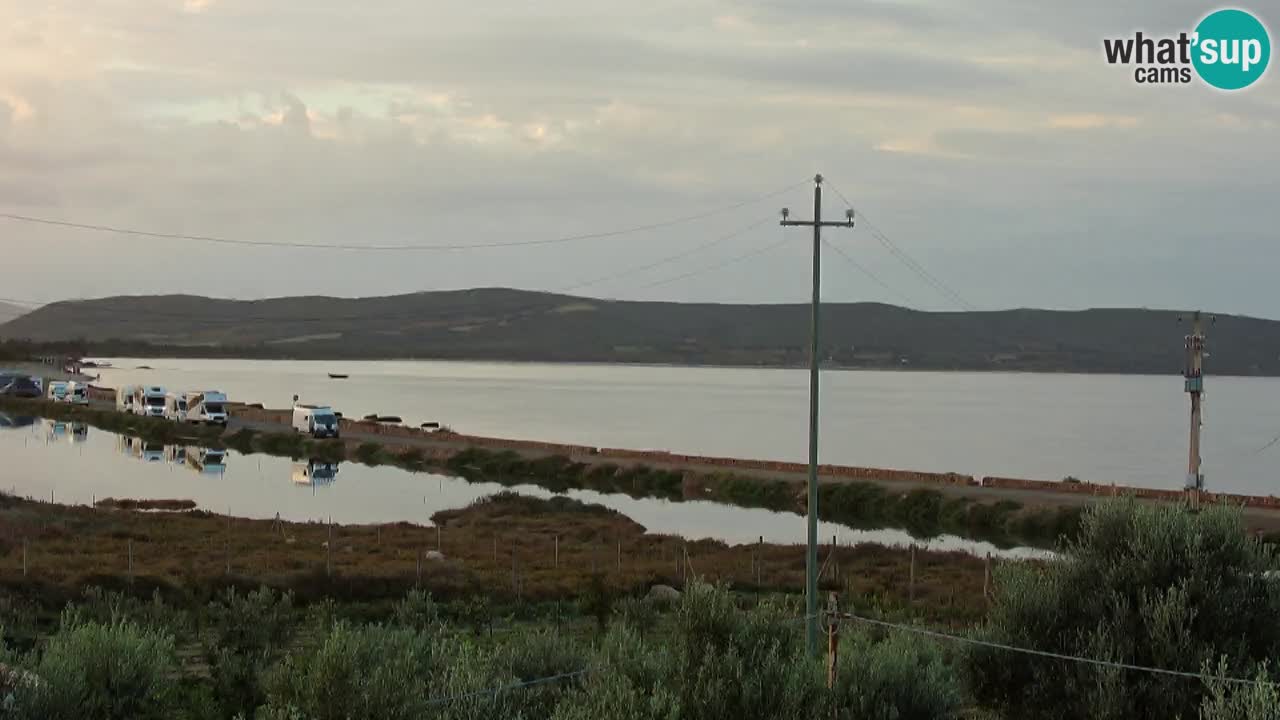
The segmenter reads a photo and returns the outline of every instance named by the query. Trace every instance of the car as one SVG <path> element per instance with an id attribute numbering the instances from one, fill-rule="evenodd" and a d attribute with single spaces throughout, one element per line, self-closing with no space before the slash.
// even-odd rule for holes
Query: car
<path id="1" fill-rule="evenodd" d="M 33 399 L 42 397 L 42 392 L 40 388 L 34 381 L 27 377 L 22 377 L 10 377 L 0 385 L 0 396 Z"/>

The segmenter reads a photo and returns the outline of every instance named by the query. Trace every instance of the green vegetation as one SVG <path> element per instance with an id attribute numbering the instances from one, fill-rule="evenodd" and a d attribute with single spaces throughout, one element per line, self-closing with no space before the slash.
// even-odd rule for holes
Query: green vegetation
<path id="1" fill-rule="evenodd" d="M 1078 537 L 1065 546 L 1065 558 L 1042 566 L 1006 565 L 997 572 L 998 600 L 978 634 L 984 640 L 1069 655 L 1193 673 L 1210 672 L 1234 677 L 1280 679 L 1273 664 L 1280 655 L 1280 584 L 1266 575 L 1278 566 L 1273 549 L 1245 535 L 1239 511 L 1213 507 L 1195 515 L 1182 507 L 1144 505 L 1131 501 L 1103 503 L 1085 514 Z M 1237 710 L 1272 695 L 1250 686 L 1190 682 L 1185 678 L 1037 658 L 974 645 L 965 657 L 970 686 L 982 703 L 1003 709 L 1012 717 L 1076 718 L 1121 717 L 1190 717 L 1203 702 L 1211 717 L 1246 718 Z"/>

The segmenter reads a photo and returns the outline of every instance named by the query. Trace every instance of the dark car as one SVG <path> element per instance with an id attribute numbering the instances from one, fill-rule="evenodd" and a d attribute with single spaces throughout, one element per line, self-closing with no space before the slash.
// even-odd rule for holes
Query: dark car
<path id="1" fill-rule="evenodd" d="M 25 377 L 9 377 L 0 380 L 0 396 L 23 398 L 39 398 L 43 396 L 40 388 L 32 379 Z"/>

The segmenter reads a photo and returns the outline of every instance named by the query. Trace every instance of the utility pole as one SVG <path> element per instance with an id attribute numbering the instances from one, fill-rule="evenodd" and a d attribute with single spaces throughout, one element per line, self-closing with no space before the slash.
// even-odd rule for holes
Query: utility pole
<path id="1" fill-rule="evenodd" d="M 809 221 L 789 220 L 789 209 L 783 208 L 781 226 L 804 226 L 813 228 L 811 324 L 810 341 L 809 428 L 807 506 L 806 597 L 806 648 L 810 655 L 817 656 L 819 627 L 818 618 L 817 577 L 818 569 L 817 546 L 818 484 L 819 364 L 821 227 L 852 227 L 854 223 L 854 210 L 848 209 L 844 221 L 823 221 L 821 213 L 822 177 L 819 173 L 815 178 L 813 219 Z"/>
<path id="2" fill-rule="evenodd" d="M 1202 315 L 1200 311 L 1195 311 L 1191 318 L 1191 333 L 1183 337 L 1186 356 L 1184 371 L 1184 388 L 1191 398 L 1188 469 L 1185 483 L 1185 487 L 1190 505 L 1194 510 L 1199 507 L 1200 494 L 1204 489 L 1204 475 L 1200 472 L 1201 458 L 1200 453 L 1202 420 L 1203 384 L 1203 361 L 1206 347 Z"/>

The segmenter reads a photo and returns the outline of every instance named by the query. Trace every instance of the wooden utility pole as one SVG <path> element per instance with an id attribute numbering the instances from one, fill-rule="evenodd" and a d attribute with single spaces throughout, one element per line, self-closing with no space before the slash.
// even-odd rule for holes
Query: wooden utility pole
<path id="1" fill-rule="evenodd" d="M 827 610 L 828 647 L 827 666 L 827 686 L 829 691 L 834 691 L 837 677 L 839 635 L 837 609 L 837 594 L 833 592 L 829 594 Z"/>
<path id="2" fill-rule="evenodd" d="M 811 656 L 818 654 L 817 540 L 818 486 L 817 477 L 818 451 L 819 389 L 820 286 L 821 227 L 853 227 L 854 210 L 848 210 L 844 221 L 823 222 L 821 213 L 822 183 L 823 179 L 820 174 L 814 177 L 814 207 L 812 221 L 789 220 L 789 209 L 782 209 L 781 226 L 804 226 L 813 228 L 811 319 L 810 329 L 809 436 L 807 500 L 806 607 L 807 622 L 806 647 Z"/>
<path id="3" fill-rule="evenodd" d="M 1205 354 L 1205 338 L 1201 311 L 1195 311 L 1191 317 L 1191 333 L 1184 337 L 1184 346 L 1186 353 L 1186 361 L 1184 369 L 1184 389 L 1191 398 L 1188 467 L 1185 483 L 1185 488 L 1190 505 L 1193 509 L 1198 508 L 1201 493 L 1204 489 L 1204 475 L 1200 472 L 1201 460 L 1200 452 L 1202 423 L 1203 381 L 1203 361 Z"/>

